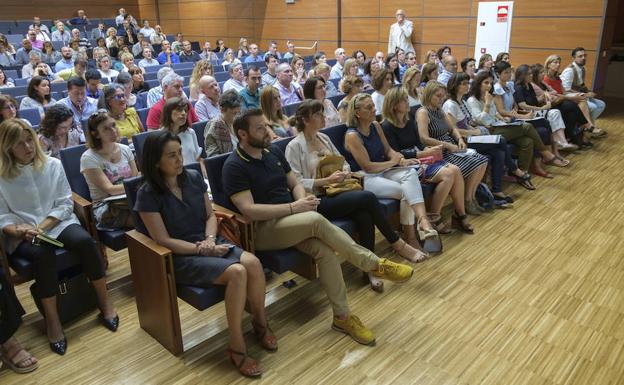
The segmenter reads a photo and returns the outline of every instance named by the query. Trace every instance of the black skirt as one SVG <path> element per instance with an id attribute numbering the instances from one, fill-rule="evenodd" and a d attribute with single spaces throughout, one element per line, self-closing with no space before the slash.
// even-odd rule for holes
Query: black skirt
<path id="1" fill-rule="evenodd" d="M 5 275 L 4 270 L 0 269 L 0 344 L 3 344 L 15 334 L 22 321 L 22 317 L 25 313 L 15 294 L 13 287 L 8 281 L 8 279 Z"/>

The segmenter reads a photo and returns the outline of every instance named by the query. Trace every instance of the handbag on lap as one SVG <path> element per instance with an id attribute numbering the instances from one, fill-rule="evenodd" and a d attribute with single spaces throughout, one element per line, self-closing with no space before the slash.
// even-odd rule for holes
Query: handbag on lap
<path id="1" fill-rule="evenodd" d="M 343 156 L 330 153 L 320 158 L 317 167 L 316 177 L 320 179 L 328 177 L 334 173 L 334 172 L 343 170 L 345 159 Z M 322 187 L 324 194 L 330 197 L 337 195 L 343 192 L 362 190 L 363 188 L 361 179 L 354 176 L 345 179 L 341 182 L 328 184 Z"/>

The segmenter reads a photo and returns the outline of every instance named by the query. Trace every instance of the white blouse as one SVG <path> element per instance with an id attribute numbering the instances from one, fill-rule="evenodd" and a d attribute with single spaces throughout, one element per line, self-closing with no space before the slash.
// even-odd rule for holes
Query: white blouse
<path id="1" fill-rule="evenodd" d="M 46 234 L 55 239 L 68 226 L 72 224 L 80 224 L 73 211 L 72 193 L 60 160 L 47 156 L 45 165 L 39 170 L 34 170 L 32 165 L 19 166 L 20 173 L 17 177 L 12 179 L 0 178 L 0 229 L 13 224 L 28 224 L 36 227 L 47 217 L 54 217 L 60 221 L 56 226 L 50 229 Z M 9 254 L 14 252 L 21 240 L 11 237 L 5 237 L 5 247 Z"/>

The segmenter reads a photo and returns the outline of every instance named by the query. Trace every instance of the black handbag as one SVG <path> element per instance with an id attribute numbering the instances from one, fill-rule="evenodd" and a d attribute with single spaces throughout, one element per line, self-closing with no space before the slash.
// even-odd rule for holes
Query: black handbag
<path id="1" fill-rule="evenodd" d="M 97 307 L 97 297 L 94 289 L 91 283 L 85 275 L 78 269 L 69 269 L 59 273 L 59 285 L 57 295 L 57 308 L 59 317 L 62 324 L 73 320 L 86 313 L 91 311 Z M 45 317 L 45 314 L 41 305 L 40 297 L 37 290 L 37 283 L 35 282 L 30 287 L 31 294 L 40 313 Z"/>

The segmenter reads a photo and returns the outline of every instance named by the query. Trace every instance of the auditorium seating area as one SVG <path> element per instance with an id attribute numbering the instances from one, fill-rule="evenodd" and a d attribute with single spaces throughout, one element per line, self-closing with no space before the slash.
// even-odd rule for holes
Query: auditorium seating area
<path id="1" fill-rule="evenodd" d="M 571 162 L 568 168 L 548 168 L 550 177 L 538 178 L 531 170 L 537 191 L 521 189 L 512 175 L 504 177 L 506 191 L 516 201 L 474 217 L 475 236 L 454 231 L 443 236 L 444 252 L 416 265 L 413 279 L 406 285 L 387 285 L 383 294 L 373 292 L 367 284 L 361 284 L 362 272 L 348 263 L 341 264 L 352 308 L 376 329 L 378 346 L 363 346 L 330 330 L 329 307 L 318 280 L 319 270 L 313 258 L 294 247 L 278 250 L 255 250 L 255 221 L 226 208 L 230 203 L 223 186 L 223 166 L 230 153 L 206 157 L 205 133 L 211 121 L 196 121 L 190 127 L 202 151 L 200 163 L 186 164 L 184 168 L 204 174 L 218 219 L 234 225 L 242 248 L 258 256 L 267 280 L 266 303 L 273 332 L 279 337 L 280 350 L 269 354 L 250 343 L 250 356 L 262 357 L 263 383 L 281 383 L 512 384 L 616 384 L 624 373 L 620 358 L 623 351 L 620 296 L 622 267 L 619 235 L 606 225 L 612 218 L 619 229 L 621 209 L 614 202 L 621 186 L 617 164 L 623 117 L 615 101 L 596 125 L 610 134 L 578 151 L 564 154 Z M 247 383 L 222 355 L 228 339 L 224 285 L 201 287 L 177 282 L 172 251 L 151 238 L 138 212 L 131 211 L 133 228 L 110 229 L 97 225 L 89 186 L 81 168 L 81 157 L 89 147 L 82 139 L 80 145 L 61 148 L 59 157 L 71 188 L 74 213 L 101 250 L 107 272 L 108 289 L 121 320 L 120 331 L 112 335 L 92 329 L 95 304 L 62 321 L 71 346 L 67 357 L 52 355 L 47 348 L 46 321 L 29 287 L 36 278 L 33 261 L 8 254 L 0 247 L 0 274 L 6 274 L 27 312 L 17 337 L 25 348 L 40 360 L 40 369 L 24 376 L 0 368 L 0 382 L 8 384 L 64 382 L 68 384 L 95 383 Z M 38 108 L 18 108 L 28 95 L 30 78 L 22 78 L 23 65 L 0 65 L 6 81 L 0 91 L 17 101 L 17 118 L 25 119 L 37 133 L 45 117 Z M 131 146 L 139 172 L 145 169 L 141 162 L 148 132 L 148 91 L 137 92 L 134 108 L 145 131 L 118 141 Z M 190 81 L 197 62 L 152 65 L 140 69 L 149 89 L 161 86 L 156 73 L 167 66 L 183 78 L 183 93 L 190 95 Z M 0 34 L 18 51 L 33 20 L 0 20 Z M 58 279 L 82 274 L 80 259 L 69 250 L 56 248 Z M 378 198 L 384 215 L 399 233 L 400 199 Z M 344 157 L 347 124 L 339 124 L 321 130 Z M 224 52 L 216 52 L 216 59 L 209 60 L 221 92 L 230 75 L 223 64 Z M 144 175 L 122 180 L 128 205 L 134 207 Z M 401 260 L 377 230 L 376 254 L 386 259 Z M 50 96 L 57 101 L 69 97 L 68 81 L 50 81 Z M 80 32 L 89 45 L 82 53 L 92 69 L 99 69 L 88 29 Z M 358 241 L 357 224 L 347 217 L 330 221 Z M 241 60 L 244 71 L 253 66 L 265 74 L 267 66 L 261 51 L 256 62 Z M 118 27 L 116 18 L 91 18 L 90 26 Z M 430 207 L 436 184 L 421 182 L 426 204 Z M 306 73 L 315 70 L 314 52 L 302 52 Z M 302 102 L 283 105 L 284 117 L 295 116 Z M 294 137 L 275 139 L 272 144 L 283 152 Z M 444 201 L 443 216 L 456 215 L 450 198 Z M 346 95 L 341 92 L 327 98 L 336 109 Z M 575 129 L 580 139 L 590 138 L 590 132 L 579 125 Z M 247 338 L 253 333 L 246 314 L 242 326 Z M 192 50 L 200 54 L 204 41 L 191 41 Z M 420 100 L 408 110 L 411 120 L 422 105 Z M 326 80 L 340 91 L 343 77 Z M 506 145 L 517 165 L 517 145 Z M 328 51 L 326 64 L 332 67 L 338 62 Z M 51 41 L 56 51 L 68 45 L 62 41 Z M 100 89 L 117 84 L 103 77 Z M 168 42 L 176 41 L 175 31 L 166 31 Z M 161 44 L 153 44 L 154 58 L 161 52 Z M 568 56 L 561 61 L 561 72 L 571 61 Z M 483 185 L 492 184 L 489 167 Z M 378 93 L 370 84 L 361 93 Z M 545 142 L 550 140 L 550 132 L 539 132 Z M 603 377 L 592 381 L 584 371 Z M 41 25 L 52 26 L 53 20 L 41 19 Z M 121 66 L 120 58 L 112 58 L 114 66 Z M 439 72 L 445 71 L 443 62 L 438 60 Z M 83 119 L 79 126 L 88 127 L 88 119 Z M 376 121 L 384 120 L 378 108 Z M 279 63 L 291 64 L 291 59 L 281 59 Z M 133 61 L 138 68 L 142 54 Z M 372 59 L 376 52 L 365 52 Z"/>

